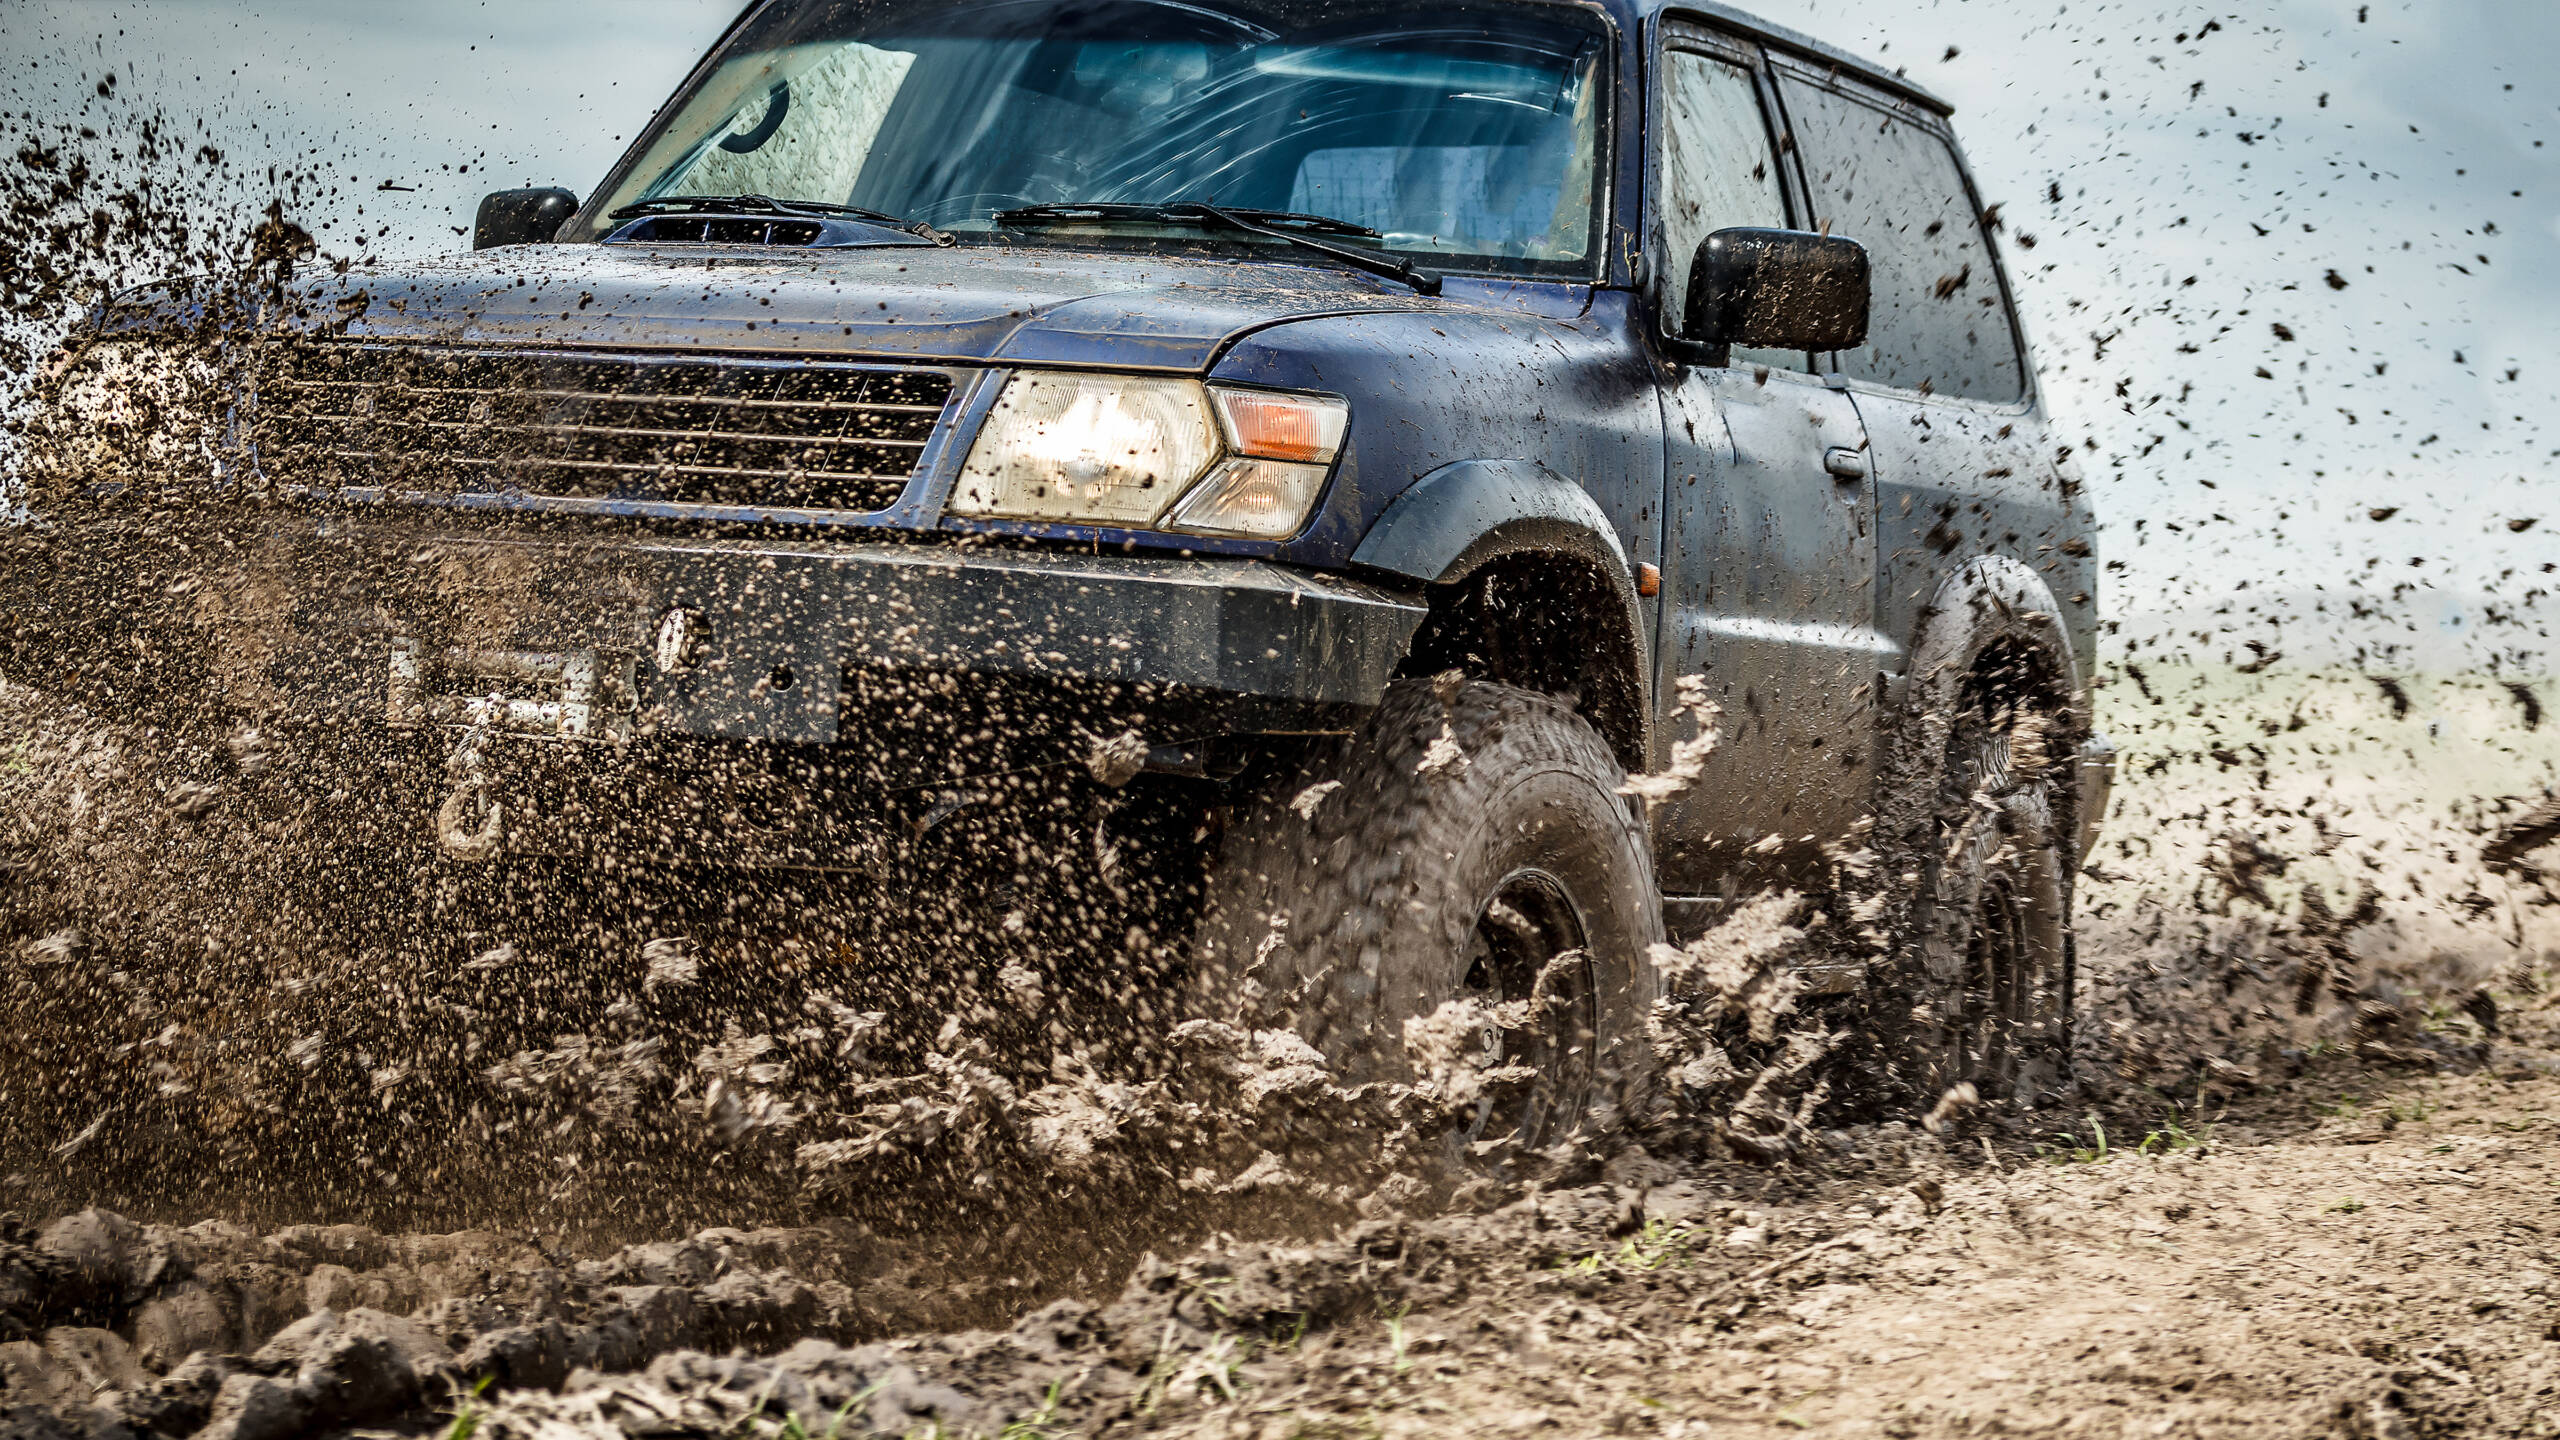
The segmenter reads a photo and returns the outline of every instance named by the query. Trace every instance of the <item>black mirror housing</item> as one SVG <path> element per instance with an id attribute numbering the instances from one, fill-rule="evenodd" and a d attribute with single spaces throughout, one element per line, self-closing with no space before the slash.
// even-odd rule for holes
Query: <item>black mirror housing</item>
<path id="1" fill-rule="evenodd" d="M 1867 249 L 1856 240 L 1789 230 L 1737 228 L 1715 232 L 1701 245 L 1694 262 L 1684 308 L 1684 333 L 1694 341 L 1740 347 L 1819 352 L 1853 349 L 1863 344 L 1868 334 L 1872 273 Z"/>
<path id="2" fill-rule="evenodd" d="M 472 246 L 476 250 L 499 246 L 551 242 L 563 224 L 578 211 L 580 201 L 574 193 L 556 186 L 494 192 L 485 196 L 477 209 Z"/>

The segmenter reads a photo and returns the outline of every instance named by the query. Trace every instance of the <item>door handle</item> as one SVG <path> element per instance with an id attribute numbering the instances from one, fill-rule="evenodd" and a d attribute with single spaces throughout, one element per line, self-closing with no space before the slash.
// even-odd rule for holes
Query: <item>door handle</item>
<path id="1" fill-rule="evenodd" d="M 1841 482 L 1867 479 L 1869 472 L 1867 456 L 1860 450 L 1847 447 L 1831 447 L 1824 454 L 1824 467 L 1830 475 Z"/>

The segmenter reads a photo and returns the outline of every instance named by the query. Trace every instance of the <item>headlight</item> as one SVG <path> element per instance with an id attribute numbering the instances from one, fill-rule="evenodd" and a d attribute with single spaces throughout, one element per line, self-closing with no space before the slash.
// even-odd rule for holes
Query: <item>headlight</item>
<path id="1" fill-rule="evenodd" d="M 1187 380 L 1023 371 L 1011 379 L 972 449 L 949 505 L 952 514 L 1149 528 L 1256 539 L 1283 539 L 1302 527 L 1345 440 L 1349 412 L 1340 399 L 1210 387 Z"/>
<path id="2" fill-rule="evenodd" d="M 60 489 L 122 484 L 155 489 L 173 482 L 201 481 L 215 473 L 226 400 L 215 365 L 152 340 L 104 340 L 61 362 L 26 436 L 30 475 L 42 487 Z"/>
<path id="3" fill-rule="evenodd" d="M 1035 520 L 1078 521 L 1137 527 L 1149 527 L 1216 458 L 1220 448 L 1203 386 L 1190 381 L 1022 372 L 1009 382 L 983 429 L 959 478 L 950 508 L 957 513 Z"/>

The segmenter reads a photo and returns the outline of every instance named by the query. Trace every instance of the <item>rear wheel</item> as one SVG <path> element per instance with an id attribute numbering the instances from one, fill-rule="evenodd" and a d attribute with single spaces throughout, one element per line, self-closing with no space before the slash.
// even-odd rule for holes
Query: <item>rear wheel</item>
<path id="1" fill-rule="evenodd" d="M 1448 1061 L 1531 1072 L 1528 1083 L 1488 1089 L 1458 1120 L 1464 1139 L 1509 1137 L 1536 1148 L 1574 1133 L 1642 1072 L 1644 1022 L 1656 988 L 1648 949 L 1663 935 L 1647 833 L 1617 789 L 1625 776 L 1607 744 L 1586 720 L 1552 697 L 1493 684 L 1399 682 L 1361 733 L 1318 748 L 1238 808 L 1212 873 L 1197 954 L 1198 1001 L 1211 1017 L 1258 1028 L 1291 1028 L 1324 1053 L 1343 1082 L 1410 1081 Z"/>
<path id="2" fill-rule="evenodd" d="M 2036 1096 L 2059 1089 L 2067 1079 L 2072 983 L 2068 927 L 2069 867 L 2050 769 L 2044 758 L 2044 721 L 2034 713 L 1973 699 L 1959 716 L 1949 742 L 1917 928 L 1928 993 L 1919 1033 L 1930 1097 L 1959 1082 L 1971 1082 L 1983 1098 Z"/>

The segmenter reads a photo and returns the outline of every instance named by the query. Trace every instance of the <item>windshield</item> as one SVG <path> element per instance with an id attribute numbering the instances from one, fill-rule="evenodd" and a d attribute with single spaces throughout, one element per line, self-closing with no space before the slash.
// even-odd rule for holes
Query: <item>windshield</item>
<path id="1" fill-rule="evenodd" d="M 1603 31 L 1568 7 L 1379 6 L 1256 0 L 1188 4 L 1141 0 L 877 0 L 772 6 L 750 23 L 635 150 L 575 239 L 610 234 L 613 210 L 652 198 L 756 195 L 859 207 L 965 235 L 998 230 L 997 212 L 1054 204 L 1191 202 L 1328 217 L 1378 233 L 1344 239 L 1446 268 L 1582 275 L 1596 249 Z M 1097 227 L 1009 220 L 1007 238 L 1026 243 L 1093 243 Z M 1203 238 L 1226 245 L 1274 242 L 1228 231 Z"/>

